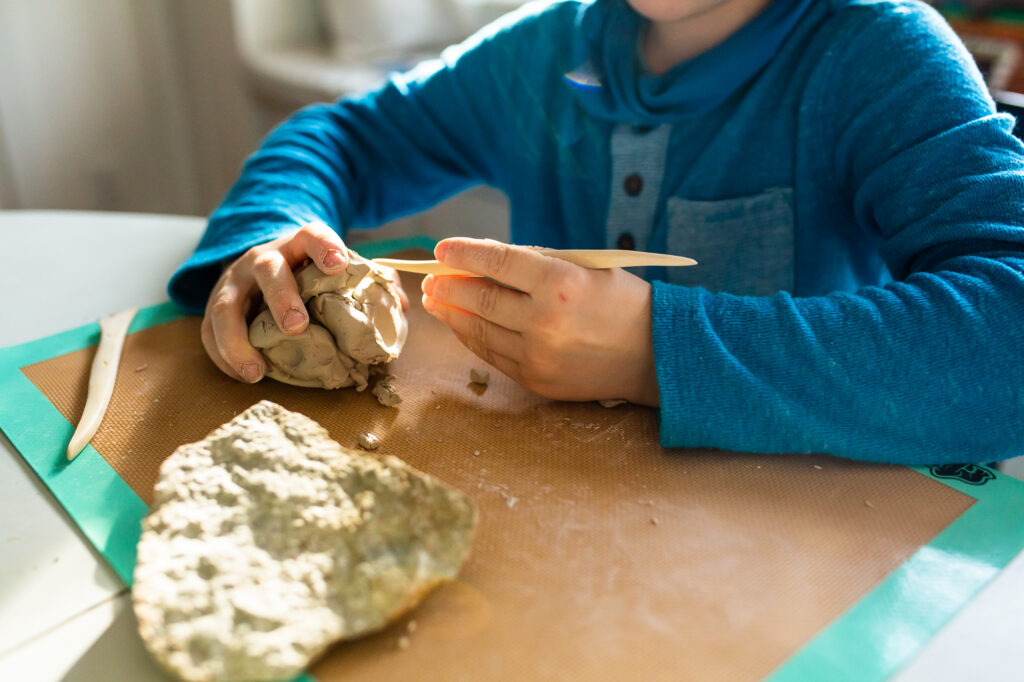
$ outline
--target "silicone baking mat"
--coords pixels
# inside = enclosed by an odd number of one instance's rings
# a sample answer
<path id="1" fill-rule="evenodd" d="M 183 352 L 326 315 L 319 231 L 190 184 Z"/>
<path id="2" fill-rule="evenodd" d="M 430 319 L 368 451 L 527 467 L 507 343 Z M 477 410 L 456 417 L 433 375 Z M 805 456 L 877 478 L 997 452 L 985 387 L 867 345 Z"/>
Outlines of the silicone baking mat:
<path id="1" fill-rule="evenodd" d="M 390 369 L 403 400 L 398 407 L 384 408 L 367 392 L 303 389 L 267 381 L 251 386 L 227 379 L 207 360 L 199 340 L 199 318 L 182 316 L 170 303 L 141 311 L 128 338 L 109 412 L 92 445 L 69 466 L 63 450 L 83 407 L 97 324 L 3 351 L 0 357 L 0 427 L 125 581 L 130 584 L 136 542 L 160 463 L 180 444 L 195 441 L 255 402 L 267 398 L 320 421 L 341 444 L 354 448 L 358 433 L 372 432 L 382 440 L 379 454 L 393 454 L 469 493 L 480 507 L 480 523 L 471 558 L 457 581 L 437 590 L 419 609 L 381 634 L 336 646 L 309 670 L 315 680 L 557 680 L 804 679 L 881 679 L 893 672 L 1024 546 L 1024 484 L 980 466 L 949 467 L 926 470 L 859 463 L 824 456 L 754 455 L 705 450 L 666 450 L 658 445 L 657 412 L 640 407 L 555 403 L 530 394 L 494 370 L 486 387 L 469 382 L 469 370 L 484 366 L 418 305 L 419 276 L 402 277 L 412 301 L 407 348 Z M 407 242 L 360 249 L 369 256 L 392 252 Z"/>

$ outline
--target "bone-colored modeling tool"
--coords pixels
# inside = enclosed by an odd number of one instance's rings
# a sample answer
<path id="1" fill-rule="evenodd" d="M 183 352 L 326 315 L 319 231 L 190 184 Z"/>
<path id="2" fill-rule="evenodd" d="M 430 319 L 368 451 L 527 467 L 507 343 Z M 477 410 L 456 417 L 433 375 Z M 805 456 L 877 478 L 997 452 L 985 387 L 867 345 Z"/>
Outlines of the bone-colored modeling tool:
<path id="1" fill-rule="evenodd" d="M 88 444 L 100 426 L 112 395 L 123 345 L 129 327 L 139 308 L 135 307 L 103 318 L 99 322 L 101 335 L 90 373 L 87 398 L 82 416 L 68 446 L 67 455 L 69 461 L 74 459 Z"/>
<path id="2" fill-rule="evenodd" d="M 671 267 L 696 265 L 697 261 L 686 257 L 668 254 L 644 252 L 628 250 L 576 249 L 565 250 L 541 248 L 536 250 L 550 257 L 561 259 L 589 269 L 603 269 L 617 267 L 662 266 Z M 479 276 L 474 273 L 447 266 L 435 260 L 406 260 L 383 258 L 376 258 L 374 262 L 402 271 L 425 274 L 446 275 Z"/>

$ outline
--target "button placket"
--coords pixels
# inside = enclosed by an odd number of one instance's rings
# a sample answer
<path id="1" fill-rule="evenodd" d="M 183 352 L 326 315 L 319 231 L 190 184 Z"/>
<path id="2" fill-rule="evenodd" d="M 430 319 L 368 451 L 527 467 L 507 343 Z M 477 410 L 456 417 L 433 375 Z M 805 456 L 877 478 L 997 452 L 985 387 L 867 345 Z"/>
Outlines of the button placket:
<path id="1" fill-rule="evenodd" d="M 620 124 L 613 130 L 611 140 L 612 182 L 608 216 L 606 226 L 606 248 L 630 250 L 647 248 L 657 207 L 671 125 L 655 126 Z M 630 270 L 642 276 L 642 268 Z"/>

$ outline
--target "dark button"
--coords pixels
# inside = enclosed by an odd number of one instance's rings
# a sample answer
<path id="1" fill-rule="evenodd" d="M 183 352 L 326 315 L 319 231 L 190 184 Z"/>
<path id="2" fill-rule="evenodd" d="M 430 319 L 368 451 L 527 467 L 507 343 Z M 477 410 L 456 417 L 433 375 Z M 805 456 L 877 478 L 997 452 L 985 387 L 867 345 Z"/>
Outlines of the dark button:
<path id="1" fill-rule="evenodd" d="M 640 194 L 643 188 L 643 181 L 641 176 L 634 173 L 625 177 L 623 184 L 623 188 L 627 195 L 632 196 L 636 196 Z"/>
<path id="2" fill-rule="evenodd" d="M 617 245 L 619 249 L 628 250 L 634 250 L 636 246 L 634 236 L 627 232 L 620 235 L 617 241 Z"/>
<path id="3" fill-rule="evenodd" d="M 653 126 L 645 124 L 642 124 L 633 126 L 633 132 L 638 135 L 645 135 L 651 132 L 654 128 Z"/>

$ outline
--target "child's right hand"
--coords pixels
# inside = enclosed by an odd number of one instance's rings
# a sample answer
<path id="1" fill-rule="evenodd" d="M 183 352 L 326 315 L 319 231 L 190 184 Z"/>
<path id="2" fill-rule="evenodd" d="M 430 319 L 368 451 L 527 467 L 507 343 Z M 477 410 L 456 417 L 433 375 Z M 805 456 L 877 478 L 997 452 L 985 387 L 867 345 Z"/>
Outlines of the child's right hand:
<path id="1" fill-rule="evenodd" d="M 290 234 L 251 248 L 226 268 L 212 290 L 208 300 L 201 329 L 202 342 L 211 359 L 224 372 L 234 378 L 253 383 L 263 378 L 266 370 L 262 354 L 249 344 L 247 315 L 261 294 L 279 328 L 289 335 L 299 334 L 308 327 L 309 318 L 293 275 L 293 268 L 309 257 L 325 273 L 335 273 L 347 267 L 347 250 L 339 235 L 323 223 L 310 223 Z"/>

